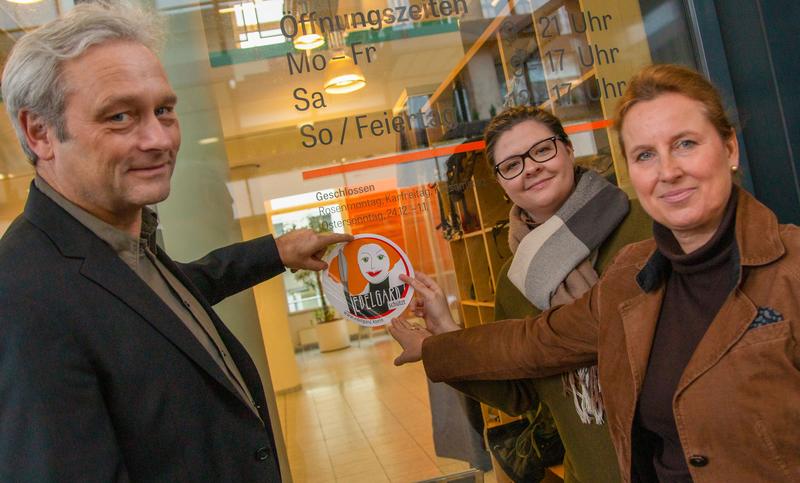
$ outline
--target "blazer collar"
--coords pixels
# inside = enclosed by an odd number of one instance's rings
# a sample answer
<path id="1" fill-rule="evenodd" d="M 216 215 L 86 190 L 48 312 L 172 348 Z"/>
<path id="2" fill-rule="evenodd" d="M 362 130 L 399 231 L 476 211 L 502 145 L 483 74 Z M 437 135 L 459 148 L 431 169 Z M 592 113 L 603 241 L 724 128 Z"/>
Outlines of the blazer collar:
<path id="1" fill-rule="evenodd" d="M 63 256 L 71 258 L 85 258 L 88 253 L 87 239 L 96 238 L 94 234 L 71 215 L 43 193 L 31 182 L 28 196 L 23 214 L 25 218 L 45 233 L 53 242 Z"/>
<path id="2" fill-rule="evenodd" d="M 739 257 L 739 267 L 764 265 L 779 259 L 785 252 L 785 248 L 780 238 L 779 225 L 777 218 L 770 209 L 758 201 L 744 189 L 738 188 L 739 192 L 738 196 L 735 226 L 736 238 L 736 248 L 735 257 Z M 660 286 L 666 275 L 670 262 L 655 248 L 647 261 L 639 266 L 639 271 L 636 276 L 637 283 L 644 292 L 651 292 Z M 739 279 L 741 279 L 741 270 L 739 270 Z"/>
<path id="3" fill-rule="evenodd" d="M 742 266 L 760 266 L 773 262 L 785 254 L 785 248 L 780 237 L 780 227 L 776 215 L 767 207 L 758 201 L 750 194 L 743 189 L 740 189 L 736 220 L 736 238 L 740 253 L 740 258 Z"/>

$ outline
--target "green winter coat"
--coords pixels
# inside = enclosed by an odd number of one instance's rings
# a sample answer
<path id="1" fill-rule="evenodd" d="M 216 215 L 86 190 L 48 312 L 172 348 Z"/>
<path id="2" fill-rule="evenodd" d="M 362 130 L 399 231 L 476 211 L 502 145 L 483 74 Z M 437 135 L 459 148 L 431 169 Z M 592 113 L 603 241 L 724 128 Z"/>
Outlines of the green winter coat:
<path id="1" fill-rule="evenodd" d="M 566 451 L 564 459 L 565 483 L 613 483 L 621 481 L 616 457 L 606 424 L 582 424 L 575 409 L 572 397 L 565 395 L 561 375 L 538 379 L 503 381 L 470 381 L 451 383 L 453 387 L 478 400 L 512 415 L 519 415 L 537 407 L 540 401 L 548 407 L 554 419 Z M 600 247 L 595 265 L 596 270 L 600 276 L 619 250 L 628 244 L 652 237 L 652 220 L 636 200 L 631 200 L 630 210 L 619 226 Z M 507 260 L 498 277 L 495 301 L 495 320 L 516 319 L 539 315 L 541 311 L 529 302 L 506 276 L 512 260 Z"/>

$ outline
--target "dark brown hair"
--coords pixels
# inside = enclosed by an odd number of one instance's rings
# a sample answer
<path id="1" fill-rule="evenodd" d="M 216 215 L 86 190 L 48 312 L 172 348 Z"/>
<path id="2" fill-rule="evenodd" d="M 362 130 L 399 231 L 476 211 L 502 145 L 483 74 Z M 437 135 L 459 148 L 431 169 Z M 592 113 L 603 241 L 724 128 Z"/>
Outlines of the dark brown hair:
<path id="1" fill-rule="evenodd" d="M 640 71 L 630 80 L 625 92 L 617 105 L 615 116 L 615 127 L 617 131 L 620 145 L 624 154 L 625 150 L 622 134 L 622 130 L 625 117 L 631 108 L 639 102 L 652 100 L 665 93 L 677 93 L 702 103 L 704 107 L 704 113 L 723 139 L 728 139 L 735 131 L 725 111 L 720 94 L 708 80 L 696 71 L 682 66 L 669 64 L 649 65 Z"/>
<path id="2" fill-rule="evenodd" d="M 492 169 L 495 165 L 494 148 L 498 140 L 502 134 L 510 130 L 515 126 L 526 121 L 534 121 L 542 124 L 547 127 L 566 144 L 571 146 L 571 142 L 568 137 L 559 119 L 549 112 L 533 106 L 515 106 L 507 109 L 494 117 L 487 126 L 484 132 L 484 136 L 486 157 Z"/>

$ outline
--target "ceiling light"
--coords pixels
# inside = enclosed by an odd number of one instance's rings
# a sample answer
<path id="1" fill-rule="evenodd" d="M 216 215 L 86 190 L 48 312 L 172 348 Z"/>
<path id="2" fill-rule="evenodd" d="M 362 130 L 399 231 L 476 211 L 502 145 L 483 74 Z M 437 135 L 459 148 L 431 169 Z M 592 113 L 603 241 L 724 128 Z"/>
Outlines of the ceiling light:
<path id="1" fill-rule="evenodd" d="M 303 50 L 311 50 L 324 45 L 325 41 L 324 37 L 319 34 L 315 33 L 309 33 L 309 34 L 298 36 L 293 39 L 293 44 L 296 49 Z"/>
<path id="2" fill-rule="evenodd" d="M 340 55 L 332 57 L 326 69 L 324 88 L 325 92 L 332 94 L 344 94 L 356 91 L 366 86 L 366 81 L 363 73 L 360 68 L 356 65 L 351 58 L 341 53 Z"/>
<path id="3" fill-rule="evenodd" d="M 199 140 L 198 143 L 201 145 L 206 145 L 216 143 L 219 141 L 219 137 L 207 137 L 209 138 L 204 138 Z"/>
<path id="4" fill-rule="evenodd" d="M 40 2 L 43 0 L 7 0 L 12 3 L 23 4 L 31 4 Z"/>
<path id="5" fill-rule="evenodd" d="M 300 23 L 297 28 L 297 33 L 293 40 L 294 48 L 301 50 L 311 50 L 321 46 L 325 43 L 325 39 L 321 34 L 316 32 L 314 25 L 309 21 L 307 20 Z"/>

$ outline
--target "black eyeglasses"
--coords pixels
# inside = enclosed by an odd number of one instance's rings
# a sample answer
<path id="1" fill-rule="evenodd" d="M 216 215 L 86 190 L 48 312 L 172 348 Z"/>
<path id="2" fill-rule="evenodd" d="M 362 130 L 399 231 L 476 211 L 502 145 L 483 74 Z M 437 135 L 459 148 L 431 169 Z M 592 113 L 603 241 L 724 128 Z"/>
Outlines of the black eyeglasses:
<path id="1" fill-rule="evenodd" d="M 522 174 L 525 168 L 525 160 L 528 158 L 537 163 L 543 163 L 553 158 L 557 155 L 557 140 L 565 141 L 562 136 L 555 135 L 548 138 L 538 141 L 527 150 L 525 154 L 510 157 L 495 165 L 494 171 L 506 180 L 510 180 Z"/>

